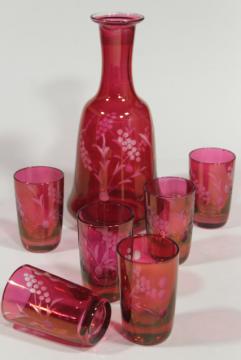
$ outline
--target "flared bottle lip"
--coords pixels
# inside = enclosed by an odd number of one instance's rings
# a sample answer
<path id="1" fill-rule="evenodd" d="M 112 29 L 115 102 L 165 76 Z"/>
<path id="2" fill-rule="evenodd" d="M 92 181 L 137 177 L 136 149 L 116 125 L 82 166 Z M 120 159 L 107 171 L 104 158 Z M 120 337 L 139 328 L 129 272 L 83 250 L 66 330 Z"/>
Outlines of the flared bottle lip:
<path id="1" fill-rule="evenodd" d="M 144 16 L 140 14 L 136 13 L 135 13 L 114 12 L 110 13 L 95 13 L 90 16 L 91 19 L 95 22 L 101 25 L 105 25 L 122 26 L 134 25 L 144 20 Z"/>

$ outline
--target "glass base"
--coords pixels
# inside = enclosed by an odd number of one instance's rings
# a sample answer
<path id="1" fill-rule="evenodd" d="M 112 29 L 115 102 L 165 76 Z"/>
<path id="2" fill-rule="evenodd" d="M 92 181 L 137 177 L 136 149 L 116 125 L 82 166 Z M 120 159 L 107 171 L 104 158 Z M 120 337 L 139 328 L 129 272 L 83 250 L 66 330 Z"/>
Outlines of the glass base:
<path id="1" fill-rule="evenodd" d="M 27 251 L 33 252 L 37 252 L 41 253 L 44 252 L 48 252 L 55 249 L 59 244 L 60 242 L 60 236 L 57 236 L 50 239 L 44 240 L 46 241 L 40 240 L 41 241 L 36 240 L 34 241 L 28 238 L 22 237 L 21 236 L 22 243 L 24 247 Z"/>
<path id="2" fill-rule="evenodd" d="M 104 299 L 106 299 L 111 302 L 113 302 L 118 301 L 120 297 L 119 295 L 119 291 L 117 292 L 111 291 L 111 288 L 110 290 L 97 288 L 92 286 L 87 285 L 89 284 L 83 284 L 90 289 L 100 297 Z"/>
<path id="3" fill-rule="evenodd" d="M 214 214 L 202 213 L 196 212 L 194 216 L 194 223 L 198 226 L 203 228 L 207 228 L 209 229 L 222 227 L 227 222 L 228 218 L 228 213 L 222 213 Z"/>
<path id="4" fill-rule="evenodd" d="M 122 333 L 123 333 L 123 336 L 130 341 L 140 345 L 145 345 L 145 346 L 158 344 L 163 342 L 167 339 L 171 332 L 171 331 L 159 334 L 154 334 L 146 332 L 134 333 L 129 332 L 124 329 Z"/>
<path id="5" fill-rule="evenodd" d="M 106 287 L 97 286 L 89 282 L 85 281 L 84 282 L 84 286 L 88 288 L 100 297 L 103 298 L 107 299 L 108 301 L 113 302 L 119 300 L 120 296 L 119 291 L 119 287 L 115 285 Z M 82 268 L 82 275 L 84 278 L 83 270 Z"/>
<path id="6" fill-rule="evenodd" d="M 218 228 L 224 226 L 226 223 L 226 221 L 221 223 L 207 223 L 195 221 L 194 224 L 198 226 L 199 227 L 203 228 L 212 229 Z"/>

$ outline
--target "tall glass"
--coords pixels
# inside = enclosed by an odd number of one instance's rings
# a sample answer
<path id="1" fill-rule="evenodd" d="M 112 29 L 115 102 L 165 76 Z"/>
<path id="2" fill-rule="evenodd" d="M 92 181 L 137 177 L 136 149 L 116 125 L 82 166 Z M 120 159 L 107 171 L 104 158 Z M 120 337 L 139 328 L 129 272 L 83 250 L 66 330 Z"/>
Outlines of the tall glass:
<path id="1" fill-rule="evenodd" d="M 228 150 L 220 148 L 202 148 L 191 151 L 189 155 L 190 177 L 196 188 L 195 210 L 194 221 L 198 226 L 208 228 L 216 228 L 224 225 L 228 219 L 230 208 L 234 174 L 235 160 L 236 157 L 234 153 Z"/>
<path id="2" fill-rule="evenodd" d="M 59 244 L 61 237 L 63 213 L 64 181 L 64 175 L 62 171 L 56 168 L 45 166 L 34 166 L 21 169 L 15 172 L 14 178 L 17 212 L 20 235 L 23 245 L 27 250 L 35 252 L 43 252 L 52 250 Z"/>
<path id="3" fill-rule="evenodd" d="M 111 202 L 96 202 L 87 205 L 81 208 L 78 213 L 78 229 L 81 266 L 84 284 L 89 287 L 100 296 L 107 298 L 112 301 L 119 299 L 119 294 L 117 268 L 116 247 L 120 240 L 128 236 L 132 235 L 134 217 L 132 209 L 119 203 Z"/>
<path id="4" fill-rule="evenodd" d="M 91 346 L 97 343 L 103 336 L 109 324 L 111 313 L 110 305 L 107 301 L 92 294 L 90 290 L 30 265 L 23 265 L 16 270 L 11 276 L 6 285 L 2 298 L 2 312 L 5 319 L 13 323 L 16 328 L 48 339 L 71 344 L 71 343 L 83 346 Z"/>
<path id="5" fill-rule="evenodd" d="M 124 239 L 117 245 L 119 277 L 120 281 L 121 301 L 122 323 L 124 335 L 130 340 L 141 345 L 152 345 L 164 341 L 171 332 L 175 309 L 176 290 L 178 266 L 179 262 L 179 249 L 177 244 L 170 239 L 161 237 L 157 235 L 140 235 Z"/>
<path id="6" fill-rule="evenodd" d="M 193 225 L 195 190 L 194 184 L 188 179 L 177 177 L 161 177 L 148 182 L 145 186 L 146 221 L 147 232 L 153 234 L 158 234 L 162 236 L 167 237 L 173 240 L 178 244 L 180 251 L 180 263 L 183 263 L 188 257 L 190 251 Z"/>

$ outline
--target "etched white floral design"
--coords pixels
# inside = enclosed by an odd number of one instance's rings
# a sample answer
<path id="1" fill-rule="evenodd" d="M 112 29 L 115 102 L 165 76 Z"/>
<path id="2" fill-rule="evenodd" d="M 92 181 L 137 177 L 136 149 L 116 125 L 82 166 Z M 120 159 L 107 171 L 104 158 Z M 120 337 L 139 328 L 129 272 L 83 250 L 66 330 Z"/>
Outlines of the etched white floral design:
<path id="1" fill-rule="evenodd" d="M 100 186 L 99 199 L 107 202 L 110 198 L 110 192 L 125 185 L 132 186 L 135 177 L 142 176 L 146 169 L 146 166 L 141 166 L 142 159 L 145 155 L 146 149 L 151 146 L 149 129 L 146 127 L 142 133 L 137 131 L 129 126 L 123 127 L 123 120 L 120 128 L 120 121 L 121 116 L 114 112 L 105 115 L 98 120 L 96 127 L 96 135 L 92 142 L 88 142 L 84 137 L 87 136 L 87 131 L 93 122 L 90 120 L 82 130 L 82 135 L 80 141 L 80 154 L 83 167 L 93 174 Z M 98 151 L 93 153 L 93 148 Z M 128 123 L 127 118 L 124 123 Z M 113 147 L 118 150 L 113 151 Z"/>
<path id="2" fill-rule="evenodd" d="M 117 269 L 116 246 L 118 242 L 122 235 L 116 232 L 110 231 L 107 229 L 94 229 L 89 227 L 87 231 L 88 232 L 82 231 L 81 237 L 80 250 L 82 261 L 85 271 L 87 271 L 90 277 L 96 282 L 100 282 L 102 285 L 116 282 Z M 125 234 L 126 236 L 129 234 Z"/>
<path id="3" fill-rule="evenodd" d="M 81 139 L 80 142 L 80 151 L 81 157 L 84 167 L 90 171 L 92 171 L 92 162 L 90 158 L 87 150 L 85 146 L 85 143 L 83 139 Z"/>
<path id="4" fill-rule="evenodd" d="M 208 190 L 206 190 L 205 186 L 200 183 L 199 182 L 196 178 L 195 175 L 192 180 L 195 186 L 196 192 L 196 193 L 202 201 L 206 204 L 208 204 L 210 201 L 210 194 Z"/>
<path id="5" fill-rule="evenodd" d="M 203 205 L 212 207 L 212 211 L 221 212 L 225 206 L 230 196 L 232 190 L 233 176 L 233 167 L 231 166 L 226 167 L 225 165 L 221 164 L 214 164 L 210 166 L 208 174 L 208 189 L 198 177 L 194 171 L 192 171 L 191 176 L 196 189 L 196 195 L 199 200 L 199 206 L 200 204 L 200 200 Z"/>
<path id="6" fill-rule="evenodd" d="M 169 222 L 166 220 L 165 220 L 159 215 L 155 213 L 153 213 L 150 209 L 149 212 L 148 221 L 153 233 L 159 234 L 160 235 L 164 238 L 168 236 L 169 232 Z"/>
<path id="7" fill-rule="evenodd" d="M 47 304 L 51 302 L 52 300 L 49 292 L 47 288 L 44 284 L 42 280 L 37 280 L 36 276 L 32 274 L 26 273 L 24 273 L 24 280 L 26 285 L 30 292 L 36 295 L 36 300 L 40 302 L 43 302 Z"/>
<path id="8" fill-rule="evenodd" d="M 118 116 L 115 112 L 111 112 L 103 117 L 104 118 L 100 120 L 97 125 L 96 134 L 96 140 L 100 139 L 100 138 L 113 128 L 113 124 L 115 120 L 116 120 Z"/>
<path id="9" fill-rule="evenodd" d="M 163 311 L 163 302 L 167 292 L 167 287 L 168 283 L 166 275 L 160 275 L 158 281 L 154 283 L 151 278 L 146 277 L 138 267 L 134 267 L 132 275 L 131 287 L 130 298 L 132 298 L 133 304 L 137 309 L 141 309 L 149 312 L 148 302 L 154 301 L 158 306 L 161 315 Z"/>
<path id="10" fill-rule="evenodd" d="M 63 298 L 57 298 L 53 299 L 51 295 L 51 290 L 42 280 L 44 276 L 51 278 L 51 281 L 59 281 L 59 279 L 53 278 L 50 274 L 36 271 L 34 272 L 25 272 L 23 275 L 23 282 L 25 287 L 29 292 L 32 295 L 29 301 L 29 307 L 38 315 L 33 318 L 30 312 L 22 305 L 16 304 L 16 313 L 5 312 L 4 314 L 7 318 L 12 320 L 17 319 L 24 319 L 24 324 L 28 323 L 29 325 L 37 328 L 38 329 L 53 329 L 54 326 L 51 320 L 50 316 L 54 309 L 56 304 L 63 301 Z M 41 279 L 38 278 L 38 275 L 41 275 Z M 65 331 L 62 332 L 65 333 Z"/>
<path id="11" fill-rule="evenodd" d="M 137 162 L 139 162 L 141 161 L 140 154 L 141 156 L 139 149 L 137 148 L 137 144 L 135 139 L 133 139 L 129 136 L 128 132 L 124 132 L 124 130 L 120 129 L 118 129 L 117 132 L 118 137 L 117 140 L 120 145 L 121 145 L 123 153 L 124 152 L 126 152 L 129 160 L 133 160 Z"/>

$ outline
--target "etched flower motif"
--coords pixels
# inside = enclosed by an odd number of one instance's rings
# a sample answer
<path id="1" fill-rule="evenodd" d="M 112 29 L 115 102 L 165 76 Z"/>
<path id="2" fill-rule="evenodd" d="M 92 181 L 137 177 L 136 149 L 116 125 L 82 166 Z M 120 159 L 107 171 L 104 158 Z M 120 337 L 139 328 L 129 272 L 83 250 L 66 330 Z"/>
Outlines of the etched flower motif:
<path id="1" fill-rule="evenodd" d="M 121 145 L 122 149 L 122 151 L 126 153 L 128 158 L 133 161 L 140 162 L 141 160 L 141 155 L 139 149 L 138 149 L 136 140 L 130 137 L 130 135 L 128 132 L 121 129 L 118 129 L 117 132 L 118 137 L 117 140 L 120 145 Z"/>
<path id="2" fill-rule="evenodd" d="M 87 270 L 96 281 L 107 282 L 116 281 L 117 265 L 116 254 L 116 250 L 117 234 L 112 233 L 105 230 L 98 230 L 89 228 L 86 234 L 83 234 L 83 242 L 81 246 L 81 250 L 83 254 L 83 261 Z"/>
<path id="3" fill-rule="evenodd" d="M 80 143 L 80 153 L 81 157 L 84 167 L 90 171 L 92 171 L 92 162 L 90 158 L 87 150 L 85 146 L 84 140 L 81 140 Z"/>
<path id="4" fill-rule="evenodd" d="M 27 288 L 29 289 L 30 293 L 35 294 L 37 300 L 41 301 L 39 302 L 44 302 L 47 304 L 51 302 L 51 297 L 49 292 L 46 286 L 43 286 L 43 281 L 36 278 L 35 275 L 27 273 L 24 273 L 24 278 Z"/>
<path id="5" fill-rule="evenodd" d="M 210 202 L 210 193 L 205 187 L 205 186 L 200 183 L 199 182 L 196 178 L 194 175 L 192 180 L 195 186 L 196 194 L 204 204 L 208 205 Z"/>
<path id="6" fill-rule="evenodd" d="M 107 114 L 102 118 L 101 118 L 97 124 L 96 134 L 96 138 L 97 140 L 99 139 L 106 134 L 106 132 L 110 131 L 113 127 L 113 124 L 115 120 L 116 120 L 118 116 L 115 112 L 110 112 L 112 113 Z"/>
<path id="7" fill-rule="evenodd" d="M 118 237 L 117 233 L 114 233 L 110 231 L 106 230 L 105 229 L 102 233 L 102 241 L 105 242 L 107 249 L 113 251 L 114 253 L 116 249 L 116 245 L 117 243 Z"/>
<path id="8" fill-rule="evenodd" d="M 158 233 L 159 234 L 163 237 L 166 237 L 168 234 L 168 228 L 169 224 L 167 220 L 162 219 L 159 215 L 155 214 L 150 214 L 149 218 L 150 224 L 154 233 Z"/>
<path id="9" fill-rule="evenodd" d="M 133 296 L 138 298 L 140 295 L 144 294 L 148 297 L 154 300 L 162 300 L 165 294 L 167 285 L 167 280 L 166 276 L 160 276 L 160 278 L 158 282 L 155 287 L 153 285 L 150 280 L 151 279 L 147 279 L 141 272 L 140 269 L 136 267 L 133 271 L 133 285 L 132 294 Z"/>

